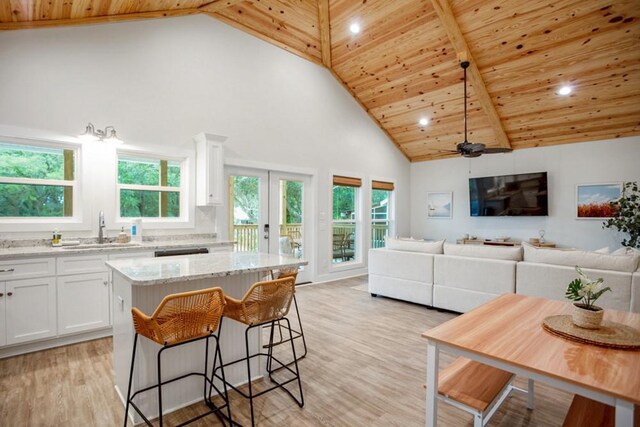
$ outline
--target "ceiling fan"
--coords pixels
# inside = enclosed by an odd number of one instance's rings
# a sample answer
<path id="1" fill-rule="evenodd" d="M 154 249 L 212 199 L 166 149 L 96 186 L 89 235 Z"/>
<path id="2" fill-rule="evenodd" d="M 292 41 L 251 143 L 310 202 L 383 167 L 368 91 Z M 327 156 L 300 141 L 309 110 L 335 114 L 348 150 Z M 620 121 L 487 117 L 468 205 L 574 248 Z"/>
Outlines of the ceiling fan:
<path id="1" fill-rule="evenodd" d="M 470 65 L 470 61 L 462 61 L 460 64 L 464 71 L 464 141 L 456 145 L 456 150 L 447 150 L 447 152 L 459 153 L 464 157 L 471 158 L 480 156 L 483 154 L 508 153 L 514 151 L 510 148 L 495 147 L 486 147 L 486 145 L 482 143 L 472 143 L 468 141 L 467 136 L 467 69 Z"/>

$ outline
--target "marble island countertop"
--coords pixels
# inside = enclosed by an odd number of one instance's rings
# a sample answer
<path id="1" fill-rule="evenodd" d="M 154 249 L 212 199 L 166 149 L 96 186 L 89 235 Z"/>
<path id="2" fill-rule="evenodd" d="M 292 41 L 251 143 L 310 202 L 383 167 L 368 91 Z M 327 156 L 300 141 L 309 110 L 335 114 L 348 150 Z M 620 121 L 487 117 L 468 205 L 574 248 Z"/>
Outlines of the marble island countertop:
<path id="1" fill-rule="evenodd" d="M 220 252 L 200 255 L 192 255 L 158 258 L 144 258 L 125 260 L 115 260 L 106 262 L 107 266 L 126 277 L 134 285 L 153 285 L 227 276 L 251 272 L 258 272 L 285 267 L 308 265 L 307 261 L 288 256 L 283 256 L 264 253 L 230 252 Z"/>
<path id="2" fill-rule="evenodd" d="M 84 254 L 89 255 L 98 253 L 139 252 L 169 249 L 210 247 L 223 246 L 231 246 L 234 241 L 223 240 L 215 238 L 196 238 L 188 237 L 184 239 L 177 239 L 144 241 L 141 243 L 117 244 L 110 243 L 100 244 L 94 243 L 77 245 L 77 246 L 54 247 L 47 245 L 0 247 L 0 260 L 7 259 L 49 256 L 72 255 L 80 255 Z"/>

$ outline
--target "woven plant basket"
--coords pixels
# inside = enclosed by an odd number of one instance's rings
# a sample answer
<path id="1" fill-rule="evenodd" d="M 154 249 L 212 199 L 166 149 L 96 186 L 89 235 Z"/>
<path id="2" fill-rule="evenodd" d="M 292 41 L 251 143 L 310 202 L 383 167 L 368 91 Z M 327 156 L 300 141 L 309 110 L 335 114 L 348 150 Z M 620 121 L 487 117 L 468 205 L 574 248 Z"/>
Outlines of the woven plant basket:
<path id="1" fill-rule="evenodd" d="M 572 317 L 573 324 L 581 328 L 588 329 L 599 329 L 602 322 L 604 311 L 601 307 L 593 306 L 589 309 L 585 308 L 586 306 L 584 304 L 574 303 L 574 309 Z"/>

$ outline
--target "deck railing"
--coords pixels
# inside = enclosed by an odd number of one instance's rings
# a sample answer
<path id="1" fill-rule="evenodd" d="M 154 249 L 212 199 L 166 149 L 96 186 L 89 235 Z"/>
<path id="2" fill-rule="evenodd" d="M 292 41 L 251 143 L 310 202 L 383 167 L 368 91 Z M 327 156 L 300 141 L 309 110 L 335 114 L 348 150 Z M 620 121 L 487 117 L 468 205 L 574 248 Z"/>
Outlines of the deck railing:
<path id="1" fill-rule="evenodd" d="M 375 223 L 372 223 L 371 228 L 372 226 L 371 233 L 371 247 L 376 248 L 385 247 L 385 238 L 388 234 L 389 226 L 389 222 L 379 222 Z"/>
<path id="2" fill-rule="evenodd" d="M 258 224 L 234 224 L 233 229 L 233 240 L 237 242 L 235 246 L 235 251 L 240 252 L 257 252 L 258 248 L 258 244 L 260 236 Z M 296 239 L 301 241 L 302 233 L 302 224 L 298 223 L 293 223 L 289 224 L 282 224 L 280 227 L 280 236 L 294 236 Z"/>

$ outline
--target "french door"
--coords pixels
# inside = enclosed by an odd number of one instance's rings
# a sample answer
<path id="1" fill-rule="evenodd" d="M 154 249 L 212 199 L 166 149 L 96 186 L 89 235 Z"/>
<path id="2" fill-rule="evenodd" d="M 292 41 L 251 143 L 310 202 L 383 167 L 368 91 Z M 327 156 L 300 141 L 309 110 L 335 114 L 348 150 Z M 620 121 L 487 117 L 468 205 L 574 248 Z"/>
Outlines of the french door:
<path id="1" fill-rule="evenodd" d="M 234 167 L 226 167 L 226 175 L 228 186 L 228 216 L 229 238 L 237 242 L 234 247 L 236 251 L 262 252 L 296 257 L 311 261 L 311 222 L 308 218 L 311 211 L 309 207 L 310 176 L 268 170 Z M 311 281 L 310 265 L 302 267 L 298 275 L 298 283 Z"/>

